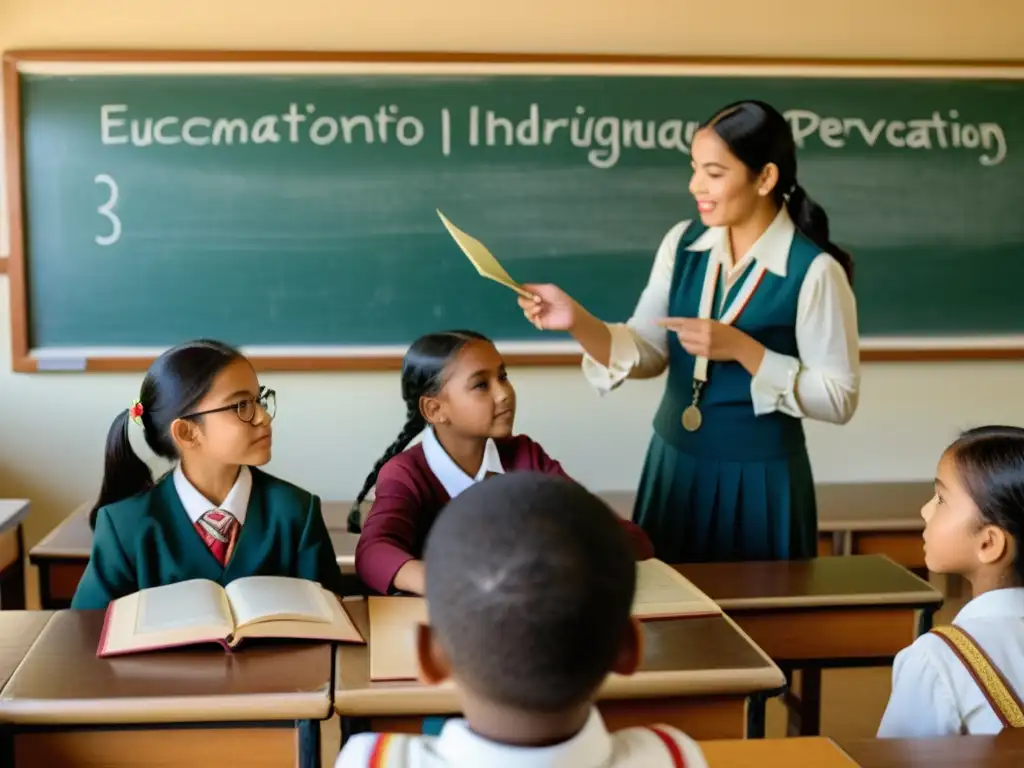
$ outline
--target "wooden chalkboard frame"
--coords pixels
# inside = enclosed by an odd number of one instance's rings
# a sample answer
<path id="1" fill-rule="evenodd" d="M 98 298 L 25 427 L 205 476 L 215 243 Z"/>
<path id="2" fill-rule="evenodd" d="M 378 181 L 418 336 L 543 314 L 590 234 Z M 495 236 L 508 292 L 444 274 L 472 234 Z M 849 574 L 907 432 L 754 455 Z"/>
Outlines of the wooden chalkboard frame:
<path id="1" fill-rule="evenodd" d="M 130 356 L 88 356 L 63 366 L 42 364 L 30 347 L 29 340 L 26 252 L 24 240 L 20 79 L 20 66 L 27 63 L 138 64 L 302 64 L 306 63 L 544 65 L 711 67 L 734 69 L 737 75 L 768 69 L 797 75 L 802 70 L 832 70 L 837 74 L 853 71 L 866 76 L 925 76 L 1002 77 L 1024 80 L 1024 62 L 1008 60 L 975 60 L 809 59 L 547 54 L 397 52 L 319 52 L 196 50 L 10 50 L 3 55 L 3 109 L 10 254 L 6 259 L 0 254 L 0 276 L 6 272 L 9 280 L 13 371 L 26 373 L 58 369 L 94 372 L 144 371 L 153 360 L 153 354 Z M 911 339 L 895 344 L 868 337 L 861 339 L 861 360 L 877 362 L 1003 360 L 1024 358 L 1024 335 L 965 340 L 958 338 Z M 364 370 L 394 370 L 401 366 L 401 355 L 359 356 L 343 354 L 311 355 L 297 348 L 295 355 L 254 351 L 249 357 L 259 369 L 282 371 Z M 580 353 L 565 351 L 565 342 L 554 342 L 551 352 L 505 352 L 509 365 L 530 366 L 568 366 L 580 364 Z"/>

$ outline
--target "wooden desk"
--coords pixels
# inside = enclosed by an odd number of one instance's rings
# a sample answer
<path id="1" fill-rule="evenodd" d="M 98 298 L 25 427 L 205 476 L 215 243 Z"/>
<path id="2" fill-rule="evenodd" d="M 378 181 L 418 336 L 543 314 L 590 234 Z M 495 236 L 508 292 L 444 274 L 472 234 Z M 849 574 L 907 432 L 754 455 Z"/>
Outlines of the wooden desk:
<path id="1" fill-rule="evenodd" d="M 819 538 L 817 555 L 884 554 L 907 568 L 925 570 L 920 534 L 924 526 L 919 510 L 933 494 L 932 482 L 906 482 L 856 483 L 823 483 L 816 486 Z M 633 491 L 607 491 L 599 494 L 617 513 L 626 518 L 631 518 L 635 495 Z"/>
<path id="2" fill-rule="evenodd" d="M 29 562 L 38 569 L 40 605 L 44 609 L 57 609 L 68 608 L 89 559 L 93 535 L 88 523 L 88 514 L 94 502 L 90 501 L 82 504 L 29 551 Z"/>
<path id="3" fill-rule="evenodd" d="M 331 715 L 332 647 L 328 645 L 254 645 L 232 654 L 212 647 L 150 653 L 104 660 L 95 656 L 104 613 L 63 611 L 53 615 L 0 695 L 0 718 L 14 734 L 6 740 L 8 754 L 0 756 L 0 765 L 121 766 L 166 766 L 171 753 L 176 764 L 199 768 L 234 764 L 250 766 L 320 765 L 320 722 Z"/>
<path id="4" fill-rule="evenodd" d="M 763 737 L 765 698 L 779 694 L 785 678 L 779 668 L 726 617 L 644 622 L 645 658 L 640 671 L 632 677 L 609 676 L 600 694 L 598 705 L 610 729 L 660 722 L 680 727 L 695 738 L 741 738 L 747 735 Z M 369 646 L 338 645 L 334 710 L 346 719 L 345 729 L 349 733 L 365 730 L 420 733 L 424 716 L 458 716 L 459 708 L 452 685 L 426 686 L 415 681 L 373 682 L 369 680 Z M 348 602 L 349 613 L 363 634 L 372 642 L 365 600 Z"/>
<path id="5" fill-rule="evenodd" d="M 30 551 L 28 561 L 38 569 L 40 604 L 43 609 L 59 609 L 68 608 L 87 564 L 91 552 L 93 533 L 88 524 L 88 515 L 94 502 L 87 502 L 77 508 Z M 346 533 L 344 520 L 351 502 L 323 502 L 322 506 L 330 537 L 343 573 L 352 576 L 354 572 L 355 547 L 358 540 L 358 535 Z M 343 520 L 340 529 L 331 526 L 339 517 Z"/>
<path id="6" fill-rule="evenodd" d="M 28 500 L 14 499 L 0 499 L 0 610 L 24 610 L 26 606 L 23 521 L 30 511 L 30 504 Z"/>
<path id="7" fill-rule="evenodd" d="M 0 692 L 5 687 L 8 681 L 52 616 L 52 612 L 32 611 L 2 611 L 0 615 Z"/>
<path id="8" fill-rule="evenodd" d="M 836 540 L 833 554 L 884 554 L 899 564 L 922 573 L 926 571 L 921 535 L 925 526 L 919 510 L 934 494 L 933 482 L 889 482 L 856 484 L 824 484 L 817 487 L 819 515 L 819 534 L 833 535 Z"/>
<path id="9" fill-rule="evenodd" d="M 710 768 L 749 768 L 753 766 L 764 768 L 857 768 L 857 764 L 837 745 L 830 739 L 818 737 L 781 739 L 704 741 L 699 744 Z"/>
<path id="10" fill-rule="evenodd" d="M 919 632 L 930 628 L 932 615 L 941 605 L 944 597 L 926 582 L 882 555 L 825 557 L 802 561 L 696 564 L 681 565 L 676 568 L 723 608 L 762 649 L 791 676 L 793 669 L 802 669 L 800 697 L 791 699 L 800 724 L 795 729 L 804 736 L 819 733 L 821 669 L 829 667 L 850 666 L 878 666 L 891 664 L 896 653 L 913 641 Z"/>
<path id="11" fill-rule="evenodd" d="M 863 768 L 1019 768 L 1024 765 L 1024 731 L 1008 729 L 997 736 L 958 736 L 924 739 L 886 739 L 840 740 L 839 745 Z"/>

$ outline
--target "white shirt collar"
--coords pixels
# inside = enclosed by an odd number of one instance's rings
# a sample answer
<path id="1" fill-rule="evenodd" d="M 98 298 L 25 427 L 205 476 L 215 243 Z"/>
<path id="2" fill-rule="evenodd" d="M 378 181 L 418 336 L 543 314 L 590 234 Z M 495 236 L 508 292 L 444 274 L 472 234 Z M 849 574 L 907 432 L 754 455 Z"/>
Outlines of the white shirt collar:
<path id="1" fill-rule="evenodd" d="M 1005 588 L 987 592 L 969 601 L 958 613 L 954 620 L 955 624 L 964 620 L 1006 617 L 1019 618 L 1024 618 L 1024 588 Z"/>
<path id="2" fill-rule="evenodd" d="M 432 428 L 428 428 L 423 435 L 422 444 L 425 458 L 430 469 L 442 484 L 449 496 L 452 500 L 475 483 L 485 478 L 488 473 L 504 474 L 504 469 L 494 440 L 489 438 L 486 444 L 480 469 L 475 476 L 471 477 L 464 472 L 447 453 L 437 439 Z"/>
<path id="3" fill-rule="evenodd" d="M 179 463 L 174 470 L 173 477 L 175 488 L 181 502 L 190 520 L 194 525 L 207 512 L 217 509 L 228 512 L 234 516 L 240 525 L 244 523 L 252 487 L 252 476 L 248 467 L 242 466 L 235 483 L 222 504 L 218 507 L 203 496 L 185 476 Z"/>
<path id="4" fill-rule="evenodd" d="M 488 740 L 474 733 L 463 719 L 448 720 L 436 742 L 436 748 L 446 765 L 458 768 L 479 768 L 483 766 L 500 766 L 504 768 L 563 768 L 568 765 L 577 768 L 595 768 L 606 765 L 612 756 L 613 748 L 612 740 L 597 710 L 592 709 L 584 728 L 568 741 L 549 747 L 535 748 L 510 746 Z"/>
<path id="5" fill-rule="evenodd" d="M 789 252 L 796 228 L 784 204 L 774 220 L 753 245 L 744 258 L 744 262 L 749 263 L 749 259 L 756 259 L 769 271 L 780 277 L 786 277 Z M 724 258 L 729 247 L 726 227 L 710 227 L 695 240 L 686 250 L 698 252 L 711 250 L 713 255 L 726 264 L 730 261 Z"/>

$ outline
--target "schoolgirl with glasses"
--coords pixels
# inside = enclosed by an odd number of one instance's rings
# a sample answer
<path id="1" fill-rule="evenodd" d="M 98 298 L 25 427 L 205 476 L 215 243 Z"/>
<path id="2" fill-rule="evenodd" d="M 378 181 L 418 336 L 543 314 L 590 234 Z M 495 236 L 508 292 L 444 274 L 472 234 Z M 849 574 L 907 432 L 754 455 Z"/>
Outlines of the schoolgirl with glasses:
<path id="1" fill-rule="evenodd" d="M 151 365 L 143 381 L 139 399 L 116 416 L 107 437 L 103 480 L 99 498 L 89 518 L 95 535 L 90 560 L 71 603 L 74 609 L 105 609 L 110 601 L 146 588 L 202 578 L 224 585 L 245 576 L 274 575 L 307 578 L 342 596 L 343 580 L 321 511 L 319 497 L 257 469 L 270 461 L 276 400 L 275 392 L 260 386 L 254 367 L 240 352 L 220 342 L 199 339 L 168 350 Z M 156 455 L 176 463 L 174 469 L 155 482 L 148 466 L 134 453 L 128 437 L 133 422 L 141 428 L 146 442 Z"/>

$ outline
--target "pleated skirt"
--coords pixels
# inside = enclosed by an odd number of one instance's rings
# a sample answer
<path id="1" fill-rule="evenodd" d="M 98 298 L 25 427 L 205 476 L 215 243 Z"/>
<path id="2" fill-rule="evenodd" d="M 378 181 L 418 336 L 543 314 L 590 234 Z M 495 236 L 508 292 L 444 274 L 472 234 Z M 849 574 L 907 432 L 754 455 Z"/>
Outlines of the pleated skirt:
<path id="1" fill-rule="evenodd" d="M 670 563 L 797 559 L 816 555 L 817 515 L 813 476 L 806 450 L 768 461 L 727 461 L 697 457 L 680 451 L 654 433 L 649 447 L 637 494 L 633 520 L 644 529 L 654 544 L 657 558 Z"/>

